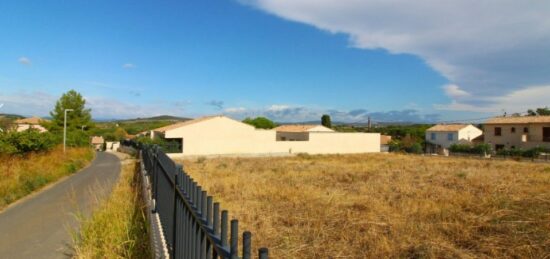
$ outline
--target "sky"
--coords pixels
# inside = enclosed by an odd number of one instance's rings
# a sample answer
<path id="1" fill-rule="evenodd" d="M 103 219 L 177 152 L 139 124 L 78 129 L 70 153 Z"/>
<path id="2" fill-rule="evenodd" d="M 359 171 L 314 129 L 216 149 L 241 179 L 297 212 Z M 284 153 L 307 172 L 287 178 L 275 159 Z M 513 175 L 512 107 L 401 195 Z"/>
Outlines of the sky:
<path id="1" fill-rule="evenodd" d="M 189 117 L 222 114 L 238 119 L 250 116 L 266 116 L 281 123 L 320 120 L 321 114 L 331 114 L 333 121 L 365 122 L 369 116 L 376 122 L 402 121 L 429 122 L 473 121 L 505 113 L 525 112 L 528 108 L 550 107 L 550 1 L 474 0 L 439 1 L 435 0 L 281 0 L 111 1 L 5 0 L 0 2 L 0 113 L 14 113 L 29 116 L 47 116 L 57 99 L 66 91 L 74 88 L 84 96 L 95 119 L 118 119 L 166 115 Z"/>

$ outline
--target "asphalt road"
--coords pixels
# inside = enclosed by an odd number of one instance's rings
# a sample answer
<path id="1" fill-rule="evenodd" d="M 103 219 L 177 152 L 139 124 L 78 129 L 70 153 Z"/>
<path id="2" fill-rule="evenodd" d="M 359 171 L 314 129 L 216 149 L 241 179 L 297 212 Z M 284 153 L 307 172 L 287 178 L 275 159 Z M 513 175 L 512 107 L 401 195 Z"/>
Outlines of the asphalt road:
<path id="1" fill-rule="evenodd" d="M 98 152 L 96 158 L 90 166 L 32 197 L 20 202 L 0 213 L 0 258 L 66 258 L 72 256 L 72 239 L 71 232 L 75 232 L 78 225 L 76 216 L 79 212 L 85 215 L 89 215 L 91 210 L 98 199 L 104 198 L 110 192 L 120 173 L 120 161 L 115 155 L 103 152 Z"/>

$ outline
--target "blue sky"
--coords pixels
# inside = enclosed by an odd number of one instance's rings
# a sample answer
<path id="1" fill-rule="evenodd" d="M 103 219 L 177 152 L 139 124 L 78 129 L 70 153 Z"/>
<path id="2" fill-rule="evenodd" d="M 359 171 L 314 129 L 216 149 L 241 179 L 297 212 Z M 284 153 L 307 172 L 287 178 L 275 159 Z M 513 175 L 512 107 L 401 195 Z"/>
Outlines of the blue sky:
<path id="1" fill-rule="evenodd" d="M 397 2 L 389 6 L 369 5 L 371 1 L 283 0 L 211 1 L 2 1 L 0 21 L 0 103 L 4 104 L 0 113 L 17 113 L 27 115 L 46 115 L 59 95 L 73 88 L 85 96 L 96 118 L 128 118 L 167 114 L 190 117 L 222 113 L 236 118 L 263 115 L 279 121 L 318 120 L 323 113 L 333 114 L 333 120 L 362 121 L 369 115 L 378 121 L 399 121 L 454 120 L 485 117 L 501 113 L 523 111 L 532 106 L 546 106 L 550 97 L 550 61 L 548 51 L 550 21 L 542 15 L 526 19 L 522 12 L 533 14 L 533 10 L 514 7 L 511 1 L 508 8 L 497 7 L 499 2 L 479 11 L 481 15 L 495 11 L 499 14 L 472 24 L 470 17 L 461 15 L 461 5 L 444 5 L 421 1 L 413 9 Z M 538 4 L 534 12 L 550 11 L 548 4 Z M 523 31 L 533 23 L 539 28 L 526 36 Z M 478 36 L 489 33 L 495 37 L 494 42 Z M 458 9 L 459 13 L 442 16 L 450 8 Z M 452 20 L 441 29 L 440 22 L 443 18 Z M 501 44 L 513 40 L 515 44 Z M 511 60 L 513 65 L 502 65 Z M 431 8 L 421 8 L 424 3 Z"/>

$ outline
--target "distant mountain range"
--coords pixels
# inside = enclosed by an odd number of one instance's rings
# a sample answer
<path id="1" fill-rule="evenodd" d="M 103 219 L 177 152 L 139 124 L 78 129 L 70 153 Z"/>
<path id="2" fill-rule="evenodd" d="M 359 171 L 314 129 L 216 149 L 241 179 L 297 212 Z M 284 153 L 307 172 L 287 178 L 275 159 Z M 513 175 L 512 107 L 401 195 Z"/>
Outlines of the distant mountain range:
<path id="1" fill-rule="evenodd" d="M 141 122 L 162 121 L 174 121 L 174 122 L 191 120 L 191 118 L 173 116 L 169 115 L 161 115 L 159 116 L 148 117 L 140 118 L 141 117 L 130 119 L 95 119 L 95 121 L 100 122 L 124 122 L 128 123 L 135 122 Z"/>
<path id="2" fill-rule="evenodd" d="M 0 113 L 0 117 L 3 117 L 11 119 L 19 119 L 24 118 L 26 117 L 16 114 L 6 114 Z"/>

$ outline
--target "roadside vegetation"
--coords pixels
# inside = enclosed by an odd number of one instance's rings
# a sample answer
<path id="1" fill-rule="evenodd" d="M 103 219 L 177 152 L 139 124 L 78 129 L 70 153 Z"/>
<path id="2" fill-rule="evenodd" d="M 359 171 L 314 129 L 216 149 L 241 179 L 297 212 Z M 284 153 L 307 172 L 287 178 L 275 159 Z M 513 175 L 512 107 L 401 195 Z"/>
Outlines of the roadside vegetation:
<path id="1" fill-rule="evenodd" d="M 41 132 L 35 128 L 31 128 L 18 132 L 13 122 L 15 115 L 7 116 L 2 116 L 2 129 L 0 133 L 0 209 L 40 188 L 65 176 L 74 173 L 90 163 L 94 156 L 90 144 L 88 132 L 84 129 L 92 127 L 90 109 L 86 109 L 84 98 L 73 89 L 62 95 L 51 112 L 52 121 L 43 120 L 42 125 L 49 131 Z M 73 109 L 67 115 L 67 151 L 64 155 L 61 145 L 63 138 L 64 113 L 65 109 Z"/>
<path id="2" fill-rule="evenodd" d="M 89 148 L 72 148 L 68 149 L 66 154 L 63 154 L 62 147 L 59 146 L 48 151 L 40 152 L 29 152 L 22 155 L 16 155 L 0 154 L 0 209 L 17 200 L 43 187 L 49 183 L 54 182 L 62 177 L 76 172 L 90 163 L 94 156 L 93 151 Z"/>
<path id="3" fill-rule="evenodd" d="M 510 161 L 499 161 L 413 156 L 394 154 L 364 154 L 360 155 L 338 155 L 255 158 L 203 158 L 182 160 L 187 171 L 228 209 L 231 217 L 239 218 L 241 229 L 252 231 L 254 250 L 262 246 L 269 247 L 272 258 L 545 258 L 550 252 L 550 165 Z"/>
<path id="4" fill-rule="evenodd" d="M 149 249 L 149 244 L 146 219 L 144 212 L 144 202 L 140 193 L 140 183 L 137 174 L 137 164 L 133 159 L 124 161 L 120 178 L 109 198 L 100 203 L 97 209 L 93 212 L 91 217 L 79 216 L 81 223 L 80 234 L 74 234 L 74 241 L 75 251 L 74 258 L 152 258 Z"/>

